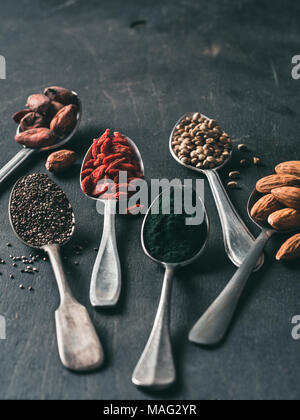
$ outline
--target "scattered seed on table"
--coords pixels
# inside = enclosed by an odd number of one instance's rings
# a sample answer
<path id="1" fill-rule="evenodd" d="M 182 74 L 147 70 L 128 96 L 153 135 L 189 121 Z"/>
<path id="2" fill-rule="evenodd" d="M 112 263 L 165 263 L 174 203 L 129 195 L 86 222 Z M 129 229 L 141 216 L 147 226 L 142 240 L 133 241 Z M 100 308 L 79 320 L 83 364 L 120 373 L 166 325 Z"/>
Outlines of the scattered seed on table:
<path id="1" fill-rule="evenodd" d="M 76 261 L 74 263 L 76 266 L 80 264 L 78 263 L 80 262 Z"/>
<path id="2" fill-rule="evenodd" d="M 13 267 L 17 267 L 17 264 L 15 263 L 13 263 Z"/>
<path id="3" fill-rule="evenodd" d="M 38 272 L 38 269 L 34 267 L 33 270 L 34 272 Z"/>
<path id="4" fill-rule="evenodd" d="M 47 261 L 47 258 L 45 257 L 41 260 L 46 261 Z"/>
<path id="5" fill-rule="evenodd" d="M 240 162 L 240 165 L 243 166 L 243 167 L 248 166 L 248 161 L 246 159 L 242 159 Z"/>
<path id="6" fill-rule="evenodd" d="M 239 179 L 241 175 L 242 174 L 238 171 L 233 171 L 229 173 L 229 178 L 234 179 Z"/>
<path id="7" fill-rule="evenodd" d="M 98 248 L 94 248 L 94 251 L 97 252 L 98 252 Z"/>
<path id="8" fill-rule="evenodd" d="M 5 244 L 8 246 L 6 247 L 12 247 L 12 244 L 10 243 Z"/>
<path id="9" fill-rule="evenodd" d="M 14 279 L 14 276 L 12 275 L 8 276 L 11 278 L 9 279 Z"/>
<path id="10" fill-rule="evenodd" d="M 238 183 L 233 181 L 227 183 L 227 188 L 232 189 L 234 189 L 238 187 Z"/>
<path id="11" fill-rule="evenodd" d="M 257 157 L 254 157 L 253 160 L 254 165 L 260 165 L 261 161 L 261 159 Z"/>
<path id="12" fill-rule="evenodd" d="M 29 286 L 28 289 L 30 291 L 34 291 L 33 287 L 31 286 Z"/>
<path id="13" fill-rule="evenodd" d="M 24 287 L 21 283 L 19 286 L 20 289 L 24 289 Z"/>

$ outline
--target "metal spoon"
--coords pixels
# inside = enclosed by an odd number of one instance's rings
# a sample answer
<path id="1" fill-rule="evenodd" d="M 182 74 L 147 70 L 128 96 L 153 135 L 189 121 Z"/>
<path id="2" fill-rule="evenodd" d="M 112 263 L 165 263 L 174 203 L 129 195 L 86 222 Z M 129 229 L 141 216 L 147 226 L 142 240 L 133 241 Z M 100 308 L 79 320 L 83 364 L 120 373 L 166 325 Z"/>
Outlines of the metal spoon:
<path id="1" fill-rule="evenodd" d="M 79 371 L 86 371 L 95 369 L 101 366 L 104 360 L 104 356 L 102 347 L 86 308 L 77 302 L 73 296 L 65 275 L 60 254 L 60 245 L 54 244 L 48 244 L 39 248 L 27 243 L 16 231 L 12 220 L 11 203 L 13 192 L 16 187 L 22 178 L 15 184 L 10 197 L 9 206 L 9 212 L 10 222 L 13 230 L 18 239 L 26 245 L 36 249 L 41 249 L 48 253 L 57 283 L 60 295 L 60 305 L 55 314 L 57 339 L 60 358 L 63 365 L 70 370 Z M 75 217 L 74 223 L 73 234 L 75 227 Z M 64 246 L 71 238 L 63 244 Z"/>
<path id="2" fill-rule="evenodd" d="M 208 309 L 191 330 L 189 336 L 189 340 L 195 343 L 205 345 L 216 345 L 223 339 L 228 329 L 245 286 L 256 264 L 268 241 L 274 234 L 292 232 L 277 231 L 267 224 L 260 224 L 253 219 L 250 214 L 252 208 L 255 203 L 262 195 L 255 190 L 251 194 L 248 204 L 248 213 L 250 218 L 262 231 L 250 249 L 243 263 L 232 278 L 224 290 Z"/>
<path id="3" fill-rule="evenodd" d="M 231 202 L 219 176 L 217 172 L 228 163 L 232 156 L 233 150 L 231 150 L 230 156 L 223 164 L 216 168 L 212 169 L 200 169 L 193 166 L 185 164 L 181 161 L 173 150 L 172 145 L 172 138 L 177 125 L 186 117 L 192 117 L 194 113 L 187 113 L 180 118 L 175 124 L 170 136 L 169 147 L 171 154 L 176 161 L 183 166 L 202 174 L 206 176 L 213 194 L 219 215 L 222 227 L 225 249 L 228 256 L 235 265 L 239 267 L 244 260 L 255 239 L 254 238 L 242 220 Z M 264 256 L 262 255 L 258 262 L 256 269 L 260 269 L 264 262 Z M 203 117 L 208 118 L 204 114 Z"/>
<path id="4" fill-rule="evenodd" d="M 0 186 L 9 176 L 31 156 L 34 154 L 57 149 L 61 147 L 71 140 L 77 131 L 79 127 L 82 114 L 82 108 L 81 103 L 76 92 L 73 91 L 72 93 L 77 96 L 78 102 L 78 106 L 77 121 L 76 125 L 73 130 L 66 138 L 62 139 L 58 142 L 53 145 L 36 149 L 30 148 L 26 146 L 22 146 L 21 150 L 2 168 L 0 170 Z M 19 124 L 17 128 L 16 134 L 18 134 L 22 131 Z"/>
<path id="5" fill-rule="evenodd" d="M 149 254 L 144 241 L 144 232 L 146 220 L 152 208 L 156 202 L 164 192 L 156 198 L 149 209 L 144 219 L 141 235 L 141 241 L 144 252 L 151 259 L 165 268 L 165 273 L 159 306 L 151 334 L 145 348 L 132 376 L 132 381 L 135 385 L 151 389 L 164 389 L 172 385 L 176 379 L 176 372 L 172 352 L 172 348 L 170 334 L 170 304 L 173 279 L 176 270 L 180 267 L 186 266 L 197 260 L 204 251 L 208 240 L 209 232 L 209 219 L 204 205 L 200 198 L 198 198 L 201 203 L 204 215 L 204 221 L 206 228 L 206 239 L 196 255 L 189 260 L 178 263 L 167 263 L 156 259 Z"/>
<path id="6" fill-rule="evenodd" d="M 102 239 L 95 263 L 93 269 L 90 288 L 90 299 L 92 306 L 97 307 L 115 306 L 119 299 L 121 288 L 121 270 L 119 257 L 117 248 L 115 228 L 115 219 L 117 200 L 104 200 L 100 198 L 96 198 L 85 194 L 86 196 L 97 201 L 96 207 L 98 212 L 102 214 L 102 209 L 99 209 L 99 204 L 104 204 L 105 208 L 104 213 L 104 221 Z M 134 151 L 139 163 L 142 173 L 144 173 L 144 164 L 140 153 L 135 143 L 130 138 L 126 137 L 127 141 Z M 86 162 L 92 158 L 92 145 L 86 155 L 83 161 L 81 173 Z"/>

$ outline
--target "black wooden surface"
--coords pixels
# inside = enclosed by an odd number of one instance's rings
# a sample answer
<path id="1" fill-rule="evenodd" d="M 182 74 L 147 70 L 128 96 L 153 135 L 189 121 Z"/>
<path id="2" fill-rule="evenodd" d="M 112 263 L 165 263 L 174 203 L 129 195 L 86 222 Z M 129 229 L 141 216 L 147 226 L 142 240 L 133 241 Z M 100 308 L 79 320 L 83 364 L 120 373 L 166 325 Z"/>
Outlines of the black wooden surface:
<path id="1" fill-rule="evenodd" d="M 0 52 L 7 60 L 7 80 L 0 80 L 1 101 L 0 105 L 1 139 L 0 165 L 4 165 L 20 148 L 13 141 L 15 125 L 9 116 L 22 107 L 29 94 L 40 92 L 44 86 L 56 84 L 78 91 L 85 109 L 80 131 L 70 146 L 83 156 L 93 137 L 108 127 L 124 132 L 136 141 L 143 155 L 148 178 L 195 178 L 194 174 L 179 166 L 168 154 L 168 137 L 174 122 L 186 111 L 198 110 L 217 119 L 236 142 L 246 142 L 252 151 L 248 156 L 260 156 L 264 166 L 244 169 L 240 190 L 229 192 L 232 200 L 253 232 L 257 233 L 246 217 L 247 198 L 257 178 L 270 173 L 277 162 L 299 157 L 299 83 L 291 78 L 291 57 L 299 52 L 299 3 L 294 1 L 242 0 L 169 0 L 31 1 L 1 0 Z M 1 189 L 0 212 L 1 239 L 0 256 L 8 262 L 0 268 L 0 311 L 7 319 L 7 340 L 0 341 L 0 399 L 140 399 L 147 398 L 206 399 L 299 399 L 300 343 L 291 338 L 291 318 L 300 312 L 300 286 L 299 263 L 287 265 L 275 263 L 274 254 L 283 238 L 278 236 L 267 246 L 267 260 L 263 270 L 252 277 L 228 337 L 219 348 L 207 350 L 190 344 L 187 339 L 188 330 L 226 284 L 236 269 L 225 256 L 218 217 L 207 183 L 205 198 L 212 224 L 209 246 L 205 256 L 195 265 L 179 273 L 174 289 L 172 307 L 172 331 L 178 375 L 177 385 L 166 394 L 143 393 L 131 384 L 131 375 L 151 329 L 161 289 L 162 269 L 151 262 L 142 252 L 139 239 L 141 219 L 118 218 L 117 231 L 123 274 L 123 289 L 120 303 L 115 310 L 94 310 L 89 304 L 88 294 L 91 271 L 102 229 L 102 218 L 96 213 L 95 204 L 84 197 L 79 189 L 78 168 L 69 175 L 55 179 L 64 189 L 73 205 L 77 219 L 76 243 L 88 242 L 82 257 L 72 256 L 66 267 L 72 289 L 79 300 L 87 306 L 105 348 L 107 365 L 99 372 L 80 375 L 65 371 L 58 358 L 53 316 L 59 299 L 50 265 L 44 262 L 35 277 L 21 277 L 19 270 L 11 267 L 8 255 L 27 255 L 31 252 L 14 238 L 9 224 L 7 210 L 9 195 L 15 177 Z M 45 156 L 37 156 L 18 175 L 44 171 Z M 222 174 L 225 181 L 228 169 L 237 168 L 241 156 L 237 151 L 233 162 Z M 35 289 L 33 293 L 17 288 L 20 283 Z M 7 242 L 14 244 L 12 249 L 6 247 Z M 80 264 L 77 268 L 73 263 L 77 258 Z M 16 279 L 8 279 L 11 272 Z"/>

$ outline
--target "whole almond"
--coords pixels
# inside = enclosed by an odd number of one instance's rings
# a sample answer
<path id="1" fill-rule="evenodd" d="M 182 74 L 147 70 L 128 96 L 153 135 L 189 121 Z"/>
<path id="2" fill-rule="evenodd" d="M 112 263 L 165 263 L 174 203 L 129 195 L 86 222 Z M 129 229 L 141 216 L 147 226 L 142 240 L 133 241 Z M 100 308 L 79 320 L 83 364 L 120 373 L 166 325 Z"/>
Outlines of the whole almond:
<path id="1" fill-rule="evenodd" d="M 68 150 L 61 150 L 53 153 L 49 155 L 47 160 L 46 163 L 46 169 L 51 172 L 58 173 L 63 171 L 71 167 L 75 162 L 77 158 L 77 156 L 75 152 Z"/>
<path id="2" fill-rule="evenodd" d="M 29 96 L 27 100 L 26 106 L 32 111 L 37 112 L 40 114 L 45 115 L 50 107 L 51 103 L 50 99 L 45 95 L 41 94 L 34 94 L 30 96 Z"/>
<path id="3" fill-rule="evenodd" d="M 41 114 L 34 112 L 29 112 L 21 119 L 20 124 L 22 131 L 25 131 L 29 129 L 35 128 L 46 127 L 47 124 L 45 118 Z"/>
<path id="4" fill-rule="evenodd" d="M 287 230 L 296 229 L 300 227 L 300 211 L 294 209 L 286 208 L 277 211 L 269 215 L 268 220 L 268 222 L 274 229 L 283 231 Z"/>
<path id="5" fill-rule="evenodd" d="M 276 256 L 277 261 L 284 260 L 294 260 L 300 258 L 300 234 L 296 234 L 285 242 L 281 247 L 278 252 Z"/>
<path id="6" fill-rule="evenodd" d="M 28 147 L 33 148 L 37 148 L 44 147 L 52 145 L 56 142 L 56 136 L 52 131 L 47 128 L 35 128 L 22 132 L 15 136 L 15 141 Z"/>
<path id="7" fill-rule="evenodd" d="M 300 188 L 294 187 L 280 187 L 282 188 L 277 188 L 272 190 L 271 192 L 274 197 L 281 203 L 285 205 L 287 207 L 294 209 L 300 209 Z"/>
<path id="8" fill-rule="evenodd" d="M 274 189 L 286 186 L 300 186 L 300 177 L 297 177 L 293 175 L 283 174 L 275 174 L 263 178 L 258 181 L 256 185 L 256 187 L 257 191 L 264 194 L 268 194 L 270 193 L 272 189 Z"/>
<path id="9" fill-rule="evenodd" d="M 273 213 L 282 208 L 282 206 L 275 198 L 272 194 L 269 194 L 264 196 L 259 200 L 257 201 L 251 210 L 251 217 L 255 220 L 259 222 L 266 222 L 268 218 L 269 215 Z"/>
<path id="10" fill-rule="evenodd" d="M 279 174 L 289 174 L 294 175 L 300 177 L 300 161 L 287 161 L 289 162 L 284 162 L 276 166 L 275 171 Z"/>
<path id="11" fill-rule="evenodd" d="M 56 86 L 52 86 L 50 87 L 49 87 L 44 90 L 44 94 L 52 101 L 54 101 L 62 103 L 64 105 L 75 104 L 79 103 L 77 97 L 73 92 L 68 89 L 62 87 Z"/>
<path id="12" fill-rule="evenodd" d="M 64 107 L 55 115 L 50 124 L 50 129 L 54 131 L 59 137 L 64 137 L 68 135 L 75 128 L 77 121 L 77 106 L 75 105 L 68 105 Z"/>

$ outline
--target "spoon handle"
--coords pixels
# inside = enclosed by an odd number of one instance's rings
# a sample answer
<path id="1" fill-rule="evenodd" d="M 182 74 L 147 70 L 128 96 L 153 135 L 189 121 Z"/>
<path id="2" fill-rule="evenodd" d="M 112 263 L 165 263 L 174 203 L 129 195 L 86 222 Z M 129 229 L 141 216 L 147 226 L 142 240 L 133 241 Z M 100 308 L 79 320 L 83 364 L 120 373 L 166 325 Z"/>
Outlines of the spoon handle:
<path id="1" fill-rule="evenodd" d="M 121 271 L 116 239 L 115 226 L 116 200 L 105 200 L 104 223 L 102 238 L 98 254 L 95 263 L 92 274 L 90 292 L 90 296 L 91 304 L 95 307 L 113 306 L 117 303 L 120 295 L 121 287 Z"/>
<path id="2" fill-rule="evenodd" d="M 43 248 L 48 253 L 57 282 L 61 300 L 60 306 L 55 313 L 57 338 L 60 358 L 64 366 L 69 369 L 76 371 L 85 371 L 94 369 L 102 365 L 104 358 L 103 350 L 96 332 L 87 311 L 85 307 L 78 303 L 73 296 L 64 273 L 63 267 L 60 255 L 60 250 L 58 245 L 48 245 Z"/>
<path id="3" fill-rule="evenodd" d="M 143 353 L 134 371 L 132 378 L 132 382 L 138 386 L 154 389 L 162 389 L 166 388 L 174 383 L 176 378 L 176 373 L 173 359 L 170 335 L 169 327 L 170 321 L 170 305 L 172 286 L 173 281 L 174 269 L 167 267 L 164 279 L 162 291 L 159 305 L 153 328 L 150 336 Z"/>
<path id="4" fill-rule="evenodd" d="M 223 184 L 216 170 L 205 170 L 205 173 L 208 179 L 215 201 L 219 214 L 222 227 L 225 249 L 228 256 L 235 265 L 239 267 L 243 262 L 255 240 L 234 207 L 228 196 Z M 257 263 L 256 268 L 259 269 L 264 262 L 263 254 Z"/>
<path id="5" fill-rule="evenodd" d="M 0 169 L 0 185 L 21 165 L 22 165 L 25 160 L 34 153 L 35 153 L 35 149 L 26 148 L 22 148 L 5 166 Z"/>
<path id="6" fill-rule="evenodd" d="M 189 340 L 195 343 L 203 345 L 216 345 L 223 339 L 228 329 L 242 293 L 244 289 L 248 279 L 252 272 L 265 246 L 269 239 L 275 232 L 272 230 L 264 230 L 256 240 L 243 263 L 232 278 L 226 287 L 216 300 L 212 304 L 191 330 L 189 336 Z"/>

